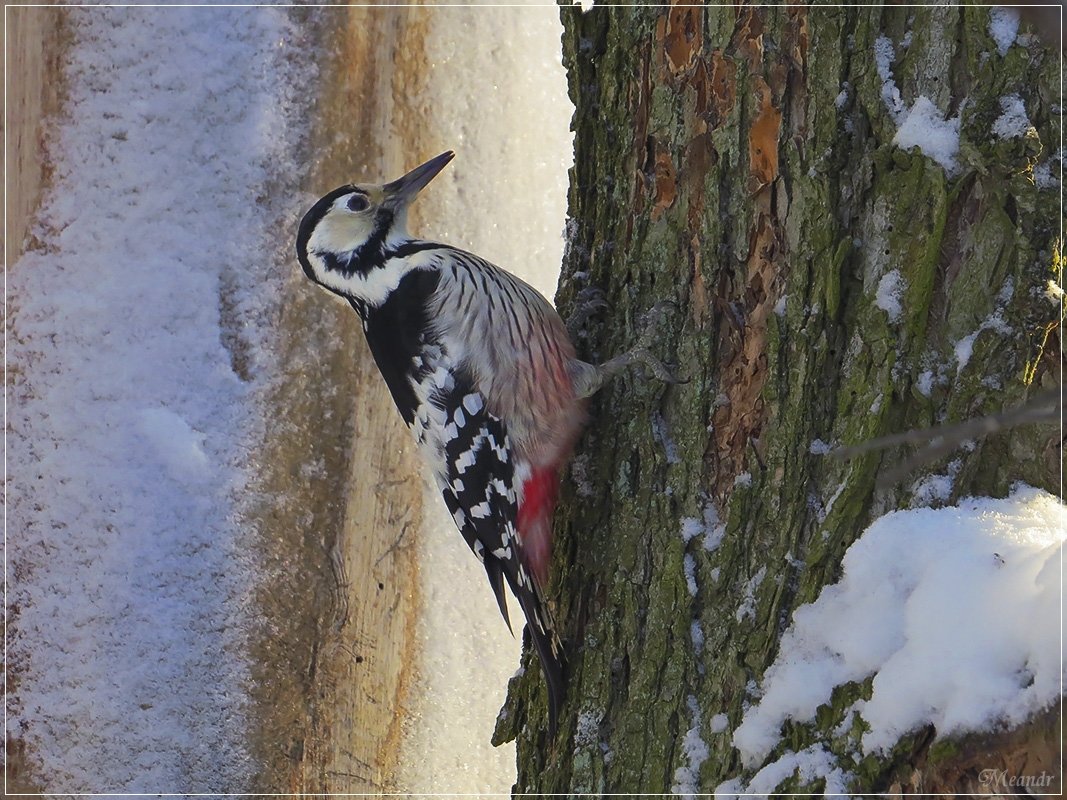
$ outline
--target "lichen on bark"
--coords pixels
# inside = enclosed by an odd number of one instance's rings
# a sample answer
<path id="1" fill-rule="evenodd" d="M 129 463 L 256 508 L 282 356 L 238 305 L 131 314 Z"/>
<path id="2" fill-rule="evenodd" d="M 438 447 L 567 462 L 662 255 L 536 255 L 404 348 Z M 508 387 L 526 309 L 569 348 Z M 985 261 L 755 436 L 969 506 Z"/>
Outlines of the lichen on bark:
<path id="1" fill-rule="evenodd" d="M 1002 58 L 990 36 L 988 7 L 795 7 L 709 6 L 563 8 L 564 52 L 573 103 L 576 157 L 571 179 L 569 245 L 557 300 L 565 313 L 587 284 L 604 290 L 612 310 L 594 321 L 579 345 L 582 357 L 603 360 L 633 342 L 641 313 L 661 299 L 676 304 L 661 328 L 660 352 L 689 382 L 666 387 L 637 372 L 608 387 L 592 402 L 590 427 L 576 455 L 582 479 L 564 481 L 550 594 L 568 646 L 568 695 L 558 736 L 546 741 L 543 691 L 534 668 L 514 680 L 495 739 L 518 738 L 518 792 L 665 792 L 690 777 L 706 792 L 728 778 L 747 776 L 730 741 L 795 609 L 838 578 L 843 553 L 875 516 L 913 503 L 912 477 L 887 489 L 876 489 L 877 475 L 907 455 L 901 449 L 841 461 L 824 457 L 811 443 L 847 444 L 910 428 L 960 420 L 1019 402 L 1059 378 L 1059 316 L 1041 294 L 1058 261 L 1058 195 L 1035 180 L 1035 169 L 1052 163 L 1060 135 L 1058 55 L 1024 33 Z M 854 735 L 833 735 L 853 701 L 870 691 L 869 681 L 839 688 L 811 723 L 787 725 L 775 755 L 822 743 L 851 775 L 855 792 L 968 784 L 963 763 L 924 729 L 904 738 L 889 755 L 856 757 Z M 1036 427 L 991 437 L 954 453 L 952 501 L 970 493 L 1003 496 L 1016 479 L 1055 491 L 1063 445 L 1052 430 Z M 922 95 L 960 125 L 956 170 L 893 143 L 900 117 L 887 101 L 874 49 L 883 35 L 895 46 L 889 74 L 906 110 Z M 1033 130 L 1018 138 L 999 139 L 990 132 L 1005 95 L 1022 96 Z M 715 548 L 681 534 L 684 519 L 723 521 L 726 533 Z M 896 269 L 899 309 L 879 297 L 879 285 Z M 691 728 L 709 748 L 703 760 L 684 744 Z M 790 779 L 778 791 L 819 789 Z M 946 472 L 946 459 L 927 470 Z"/>

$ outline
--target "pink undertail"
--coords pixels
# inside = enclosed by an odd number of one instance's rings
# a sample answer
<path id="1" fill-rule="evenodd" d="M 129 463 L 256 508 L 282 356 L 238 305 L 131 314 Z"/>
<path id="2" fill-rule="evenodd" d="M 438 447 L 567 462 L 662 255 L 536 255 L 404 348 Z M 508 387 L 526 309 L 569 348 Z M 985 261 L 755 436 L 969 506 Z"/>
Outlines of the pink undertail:
<path id="1" fill-rule="evenodd" d="M 551 558 L 552 534 L 552 519 L 558 491 L 558 478 L 555 469 L 548 467 L 536 469 L 524 484 L 522 502 L 518 512 L 518 532 L 529 567 L 538 586 L 543 588 L 547 582 L 549 565 Z"/>

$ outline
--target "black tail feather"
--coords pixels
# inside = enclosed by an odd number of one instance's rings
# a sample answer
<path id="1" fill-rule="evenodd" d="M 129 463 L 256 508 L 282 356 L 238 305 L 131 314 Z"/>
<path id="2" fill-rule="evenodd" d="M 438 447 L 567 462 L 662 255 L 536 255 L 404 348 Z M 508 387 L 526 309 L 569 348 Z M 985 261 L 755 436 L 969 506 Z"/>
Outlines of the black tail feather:
<path id="1" fill-rule="evenodd" d="M 512 587 L 527 620 L 526 629 L 531 638 L 541 664 L 548 695 L 549 739 L 554 739 L 557 728 L 559 714 L 565 695 L 565 687 L 562 662 L 554 645 L 554 633 L 545 625 L 544 616 L 540 611 L 540 604 L 535 594 L 528 589 L 518 589 L 513 585 Z"/>
<path id="2" fill-rule="evenodd" d="M 489 581 L 497 601 L 500 612 L 510 632 L 514 635 L 510 620 L 505 597 L 504 584 L 504 574 L 501 562 L 494 558 L 486 558 L 484 561 L 484 566 Z"/>

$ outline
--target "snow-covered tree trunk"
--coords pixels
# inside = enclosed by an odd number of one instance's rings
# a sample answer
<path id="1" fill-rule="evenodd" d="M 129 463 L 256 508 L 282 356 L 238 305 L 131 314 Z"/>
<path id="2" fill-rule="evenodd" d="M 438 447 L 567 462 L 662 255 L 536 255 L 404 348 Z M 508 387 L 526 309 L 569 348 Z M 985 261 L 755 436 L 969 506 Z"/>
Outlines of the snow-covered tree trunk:
<path id="1" fill-rule="evenodd" d="M 1016 481 L 1057 492 L 1063 443 L 1051 426 L 1029 426 L 974 442 L 883 489 L 876 480 L 911 452 L 901 448 L 840 461 L 827 450 L 898 431 L 984 415 L 1023 401 L 1060 378 L 1060 308 L 1047 289 L 1060 264 L 1058 54 L 1017 26 L 1012 14 L 983 7 L 820 8 L 785 7 L 564 8 L 564 52 L 575 110 L 576 158 L 570 194 L 570 241 L 558 301 L 566 312 L 586 285 L 604 289 L 612 309 L 590 322 L 581 355 L 602 361 L 634 341 L 642 312 L 661 299 L 677 304 L 663 325 L 659 351 L 689 382 L 667 387 L 638 374 L 618 380 L 592 401 L 590 426 L 564 484 L 551 595 L 569 650 L 567 701 L 556 740 L 545 741 L 545 694 L 533 663 L 513 682 L 496 739 L 519 738 L 517 792 L 709 791 L 789 754 L 817 747 L 826 769 L 799 773 L 783 759 L 778 791 L 821 789 L 835 774 L 850 791 L 968 791 L 978 787 L 980 769 L 1034 772 L 1057 763 L 1055 709 L 1014 731 L 941 738 L 926 724 L 883 752 L 859 754 L 850 720 L 854 701 L 871 695 L 871 678 L 842 684 L 810 723 L 787 722 L 777 745 L 761 760 L 743 762 L 733 738 L 797 609 L 841 577 L 842 556 L 872 520 L 896 508 L 949 505 L 968 495 L 1006 496 Z"/>
<path id="2" fill-rule="evenodd" d="M 395 790 L 399 748 L 417 648 L 415 626 L 419 603 L 416 544 L 422 520 L 422 490 L 415 448 L 385 388 L 350 307 L 328 300 L 298 272 L 292 259 L 293 218 L 278 222 L 284 236 L 286 268 L 291 270 L 291 292 L 280 320 L 282 379 L 269 402 L 282 419 L 268 430 L 263 444 L 260 529 L 264 532 L 266 574 L 257 598 L 267 620 L 252 648 L 257 670 L 254 698 L 261 729 L 253 738 L 260 765 L 256 791 L 306 794 Z M 312 131 L 301 161 L 308 166 L 304 191 L 318 197 L 351 175 L 400 173 L 405 163 L 388 131 L 389 117 L 375 110 L 398 66 L 380 63 L 404 29 L 403 19 L 353 7 L 329 11 L 293 10 L 312 43 L 324 54 L 313 108 L 308 113 Z M 414 49 L 418 39 L 407 29 L 408 41 Z M 353 105 L 366 111 L 353 117 Z"/>

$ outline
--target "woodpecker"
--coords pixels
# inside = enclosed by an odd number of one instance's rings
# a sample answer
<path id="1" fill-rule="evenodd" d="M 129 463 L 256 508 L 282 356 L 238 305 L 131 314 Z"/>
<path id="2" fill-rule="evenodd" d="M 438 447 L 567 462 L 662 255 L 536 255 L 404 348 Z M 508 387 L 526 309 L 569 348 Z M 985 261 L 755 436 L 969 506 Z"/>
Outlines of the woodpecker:
<path id="1" fill-rule="evenodd" d="M 455 156 L 449 150 L 385 185 L 349 184 L 327 193 L 308 210 L 300 224 L 295 247 L 307 278 L 348 302 L 359 316 L 371 352 L 404 421 L 412 431 L 447 507 L 468 546 L 481 561 L 504 620 L 511 628 L 504 592 L 505 582 L 517 599 L 542 667 L 548 690 L 549 732 L 553 736 L 564 693 L 562 649 L 543 596 L 551 557 L 552 521 L 560 470 L 569 458 L 586 418 L 586 399 L 611 377 L 634 363 L 645 363 L 662 380 L 671 380 L 670 372 L 651 356 L 646 336 L 632 350 L 604 364 L 594 365 L 578 360 L 566 324 L 543 296 L 517 277 L 475 255 L 449 245 L 411 237 L 406 228 L 407 209 L 416 196 Z"/>

